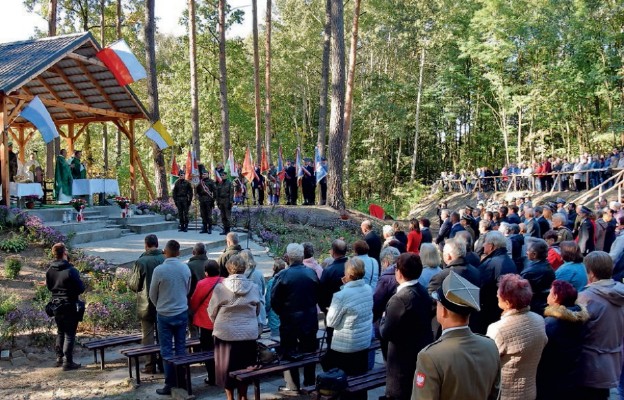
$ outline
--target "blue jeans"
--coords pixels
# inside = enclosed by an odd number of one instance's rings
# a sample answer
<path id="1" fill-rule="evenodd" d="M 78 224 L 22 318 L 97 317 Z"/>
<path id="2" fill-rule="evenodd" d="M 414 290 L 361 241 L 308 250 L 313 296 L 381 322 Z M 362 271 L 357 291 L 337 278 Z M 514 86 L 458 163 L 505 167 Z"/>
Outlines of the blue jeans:
<path id="1" fill-rule="evenodd" d="M 175 342 L 175 355 L 177 356 L 186 354 L 186 330 L 188 319 L 187 310 L 177 315 L 171 316 L 157 315 L 158 328 L 158 336 L 161 355 L 164 361 L 165 386 L 174 387 L 176 382 L 175 370 L 165 361 L 173 357 L 174 349 L 173 342 Z"/>

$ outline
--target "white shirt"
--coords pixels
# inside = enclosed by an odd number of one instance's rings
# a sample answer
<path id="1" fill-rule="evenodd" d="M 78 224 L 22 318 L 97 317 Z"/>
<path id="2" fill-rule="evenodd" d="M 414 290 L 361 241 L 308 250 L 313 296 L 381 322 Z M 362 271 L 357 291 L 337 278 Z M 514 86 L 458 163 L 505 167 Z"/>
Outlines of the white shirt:
<path id="1" fill-rule="evenodd" d="M 465 325 L 467 326 L 461 326 L 448 328 L 443 330 L 441 334 L 441 336 L 445 334 L 446 333 L 457 330 L 464 329 L 469 329 L 469 326 Z"/>
<path id="2" fill-rule="evenodd" d="M 416 279 L 414 280 L 408 281 L 400 284 L 397 288 L 396 293 L 399 293 L 400 290 L 406 287 L 413 286 L 418 283 L 418 279 Z"/>

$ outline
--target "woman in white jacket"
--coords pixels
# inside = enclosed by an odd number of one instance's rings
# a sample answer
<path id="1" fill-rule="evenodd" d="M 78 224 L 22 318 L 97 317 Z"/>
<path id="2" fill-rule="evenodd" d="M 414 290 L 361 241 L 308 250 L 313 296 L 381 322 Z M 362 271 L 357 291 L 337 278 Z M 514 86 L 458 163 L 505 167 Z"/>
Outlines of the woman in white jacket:
<path id="1" fill-rule="evenodd" d="M 358 375 L 366 372 L 368 368 L 368 354 L 371 340 L 373 296 L 371 287 L 363 279 L 365 272 L 364 264 L 361 259 L 354 257 L 347 261 L 345 267 L 345 274 L 341 290 L 333 295 L 332 301 L 327 314 L 327 326 L 334 328 L 333 336 L 330 348 L 323 360 L 323 368 L 328 369 L 336 367 L 342 369 L 348 375 Z M 349 397 L 351 399 L 366 399 L 366 391 Z"/>

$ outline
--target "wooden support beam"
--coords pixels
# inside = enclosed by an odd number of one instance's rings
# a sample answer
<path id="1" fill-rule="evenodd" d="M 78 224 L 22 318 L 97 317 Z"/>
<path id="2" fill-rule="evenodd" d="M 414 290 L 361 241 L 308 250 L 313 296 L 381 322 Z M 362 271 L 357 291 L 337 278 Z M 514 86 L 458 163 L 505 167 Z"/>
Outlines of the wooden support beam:
<path id="1" fill-rule="evenodd" d="M 9 172 L 8 147 L 7 145 L 8 141 L 8 136 L 6 133 L 9 127 L 8 124 L 11 122 L 7 119 L 8 113 L 7 100 L 4 94 L 0 92 L 0 125 L 2 128 L 2 136 L 1 141 L 2 145 L 0 151 L 0 163 L 2 172 L 1 176 L 3 205 L 10 206 Z"/>
<path id="2" fill-rule="evenodd" d="M 7 117 L 7 120 L 10 124 L 10 121 L 14 120 L 21 111 L 24 106 L 27 103 L 23 100 L 20 100 L 13 104 L 16 104 Z"/>
<path id="3" fill-rule="evenodd" d="M 131 202 L 134 203 L 136 202 L 136 180 L 135 163 L 136 159 L 134 156 L 136 152 L 135 140 L 134 135 L 134 121 L 130 121 L 129 137 L 130 143 L 130 180 L 131 198 Z"/>
<path id="4" fill-rule="evenodd" d="M 156 198 L 154 190 L 151 183 L 148 178 L 146 174 L 140 158 L 138 152 L 135 147 L 135 153 L 136 163 L 138 167 L 144 182 L 144 184 L 147 190 L 150 197 L 150 201 L 154 200 Z"/>
<path id="5" fill-rule="evenodd" d="M 57 100 L 40 97 L 42 103 L 47 106 L 51 106 L 63 108 L 67 110 L 80 111 L 98 115 L 127 120 L 137 119 L 136 115 L 119 112 L 77 104 L 57 101 Z M 30 101 L 35 96 L 21 93 L 19 94 L 10 95 L 10 97 Z"/>
<path id="6" fill-rule="evenodd" d="M 24 164 L 26 160 L 25 159 L 25 147 L 26 143 L 24 135 L 24 131 L 23 127 L 18 129 L 19 137 L 17 141 L 17 142 L 19 149 L 18 158 L 20 162 L 20 163 Z"/>
<path id="7" fill-rule="evenodd" d="M 67 125 L 68 127 L 67 137 L 66 137 L 68 145 L 68 153 L 69 155 L 73 155 L 75 146 L 75 138 L 74 125 L 75 124 L 71 123 Z"/>
<path id="8" fill-rule="evenodd" d="M 75 53 L 70 53 L 66 55 L 67 58 L 84 63 L 95 65 L 99 66 L 106 69 L 107 68 L 105 64 L 98 59 L 96 58 L 91 58 Z"/>
<path id="9" fill-rule="evenodd" d="M 72 90 L 76 96 L 80 99 L 82 103 L 86 105 L 90 105 L 90 103 L 86 98 L 81 92 L 81 91 L 76 85 L 73 81 L 70 80 L 68 75 L 66 75 L 64 71 L 60 68 L 56 66 L 50 69 L 51 70 L 52 70 L 59 75 L 59 76 Z"/>
<path id="10" fill-rule="evenodd" d="M 115 109 L 116 107 L 114 102 L 99 83 L 92 75 L 88 69 L 83 65 L 78 63 L 78 67 L 82 70 L 84 74 L 98 91 L 102 97 L 106 100 L 111 107 L 111 108 Z"/>
<path id="11" fill-rule="evenodd" d="M 26 144 L 27 143 L 31 140 L 34 135 L 35 131 L 36 133 L 36 128 L 35 130 L 31 130 L 28 134 L 25 139 Z M 20 127 L 20 128 L 24 128 L 25 129 L 24 127 Z"/>
<path id="12" fill-rule="evenodd" d="M 14 129 L 8 128 L 7 131 L 11 136 L 12 137 L 8 139 L 16 142 L 19 141 L 18 137 L 13 130 Z"/>
<path id="13" fill-rule="evenodd" d="M 58 96 L 56 92 L 41 75 L 37 77 L 37 81 L 43 86 L 47 89 L 50 94 L 50 95 L 54 97 L 54 99 L 60 102 L 64 102 L 64 100 Z M 66 110 L 72 119 L 78 119 L 77 115 L 71 110 Z"/>

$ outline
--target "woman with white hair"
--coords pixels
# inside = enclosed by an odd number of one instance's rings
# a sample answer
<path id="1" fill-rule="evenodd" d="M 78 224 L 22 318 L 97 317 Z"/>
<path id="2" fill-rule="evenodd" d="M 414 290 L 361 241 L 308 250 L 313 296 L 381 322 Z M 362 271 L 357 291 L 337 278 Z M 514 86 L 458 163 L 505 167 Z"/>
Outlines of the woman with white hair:
<path id="1" fill-rule="evenodd" d="M 441 257 L 438 248 L 434 245 L 430 243 L 423 243 L 421 246 L 420 255 L 423 269 L 418 281 L 423 287 L 427 287 L 432 277 L 442 271 L 441 266 Z"/>
<path id="2" fill-rule="evenodd" d="M 384 225 L 382 229 L 383 236 L 384 238 L 384 242 L 382 246 L 382 249 L 388 246 L 391 241 L 395 239 L 394 234 L 394 230 L 392 226 L 390 225 Z"/>

